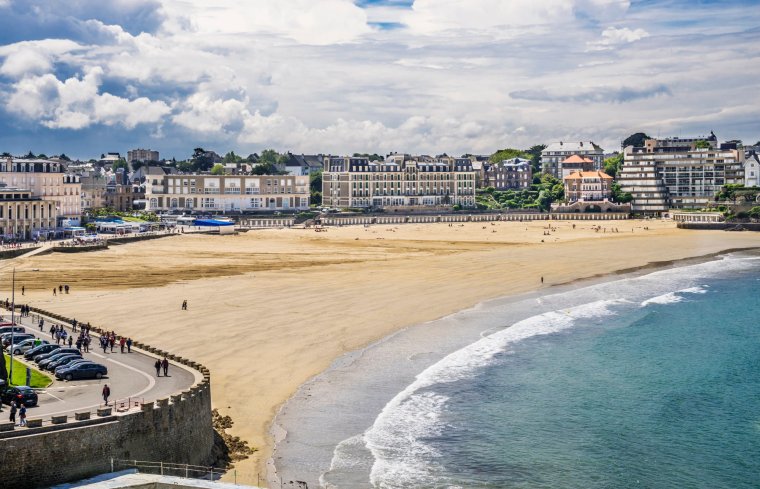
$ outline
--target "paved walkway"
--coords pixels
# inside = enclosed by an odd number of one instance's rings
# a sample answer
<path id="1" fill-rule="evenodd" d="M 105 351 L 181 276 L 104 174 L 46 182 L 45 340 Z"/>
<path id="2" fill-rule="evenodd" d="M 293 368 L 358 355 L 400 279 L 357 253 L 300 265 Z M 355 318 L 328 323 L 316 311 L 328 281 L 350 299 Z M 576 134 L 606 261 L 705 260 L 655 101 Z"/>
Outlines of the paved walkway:
<path id="1" fill-rule="evenodd" d="M 85 411 L 94 412 L 103 405 L 102 390 L 104 384 L 108 384 L 111 391 L 110 404 L 118 400 L 126 401 L 134 408 L 136 403 L 151 402 L 188 389 L 202 378 L 201 374 L 182 365 L 170 362 L 168 377 L 157 377 L 154 364 L 157 357 L 132 349 L 131 353 L 121 353 L 119 345 L 114 345 L 113 352 L 109 347 L 105 352 L 99 347 L 99 336 L 92 335 L 93 341 L 89 353 L 83 353 L 83 357 L 104 365 L 108 368 L 108 375 L 102 379 L 87 379 L 68 381 L 55 380 L 51 386 L 38 390 L 39 402 L 38 406 L 28 410 L 28 418 L 42 418 L 43 422 L 49 421 L 51 416 Z M 35 334 L 39 338 L 54 342 L 49 333 L 51 325 L 58 322 L 45 317 L 44 331 L 39 330 L 36 313 L 29 317 L 20 318 L 17 314 L 16 322 L 24 326 L 29 333 Z M 4 310 L 3 320 L 9 320 L 10 313 Z M 22 355 L 18 360 L 34 367 L 34 362 L 25 362 Z M 71 325 L 64 325 L 67 332 L 72 335 Z M 44 372 L 54 378 L 51 372 Z"/>

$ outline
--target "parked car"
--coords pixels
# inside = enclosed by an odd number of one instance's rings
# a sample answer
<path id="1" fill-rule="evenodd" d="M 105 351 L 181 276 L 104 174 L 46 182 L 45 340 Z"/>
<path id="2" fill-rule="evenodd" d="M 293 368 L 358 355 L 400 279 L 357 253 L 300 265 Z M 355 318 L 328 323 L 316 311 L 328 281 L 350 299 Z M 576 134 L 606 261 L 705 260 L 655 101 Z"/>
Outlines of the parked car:
<path id="1" fill-rule="evenodd" d="M 53 371 L 59 365 L 72 360 L 76 358 L 81 358 L 81 354 L 75 353 L 62 353 L 44 361 L 39 364 L 40 367 L 46 370 Z"/>
<path id="2" fill-rule="evenodd" d="M 65 353 L 79 353 L 79 351 L 75 348 L 61 347 L 44 354 L 40 354 L 34 357 L 34 361 L 39 365 L 41 361 L 45 360 L 55 355 Z"/>
<path id="3" fill-rule="evenodd" d="M 48 357 L 43 359 L 38 363 L 38 367 L 44 369 L 52 362 L 56 361 L 63 357 L 68 355 L 72 355 L 81 356 L 80 352 L 66 352 L 64 348 L 61 348 Z"/>
<path id="4" fill-rule="evenodd" d="M 36 356 L 46 354 L 58 349 L 61 348 L 60 345 L 54 344 L 44 344 L 25 352 L 24 356 L 27 360 L 31 360 Z"/>
<path id="5" fill-rule="evenodd" d="M 84 362 L 77 362 L 72 365 L 68 365 L 61 369 L 56 369 L 55 376 L 59 379 L 72 380 L 77 379 L 94 378 L 99 379 L 108 374 L 108 370 L 105 366 L 92 362 L 86 361 Z"/>
<path id="6" fill-rule="evenodd" d="M 4 387 L 0 395 L 2 402 L 9 405 L 13 399 L 19 401 L 28 407 L 36 406 L 38 402 L 38 397 L 36 392 L 28 386 L 17 386 L 15 387 Z"/>
<path id="7" fill-rule="evenodd" d="M 37 338 L 29 338 L 8 346 L 7 350 L 15 355 L 20 355 L 40 345 L 49 343 L 45 340 L 40 340 Z"/>
<path id="8" fill-rule="evenodd" d="M 7 348 L 12 342 L 18 343 L 19 342 L 26 339 L 34 338 L 34 335 L 27 333 L 7 333 L 1 336 L 2 340 L 2 344 L 3 348 Z"/>
<path id="9" fill-rule="evenodd" d="M 25 333 L 26 331 L 24 327 L 18 325 L 14 326 L 9 324 L 5 324 L 1 326 L 0 327 L 0 335 L 11 332 L 12 331 L 18 333 Z"/>
<path id="10" fill-rule="evenodd" d="M 79 357 L 68 363 L 62 364 L 60 364 L 55 368 L 54 373 L 56 373 L 60 370 L 71 367 L 77 364 L 82 363 L 92 362 L 93 361 L 80 357 Z"/>

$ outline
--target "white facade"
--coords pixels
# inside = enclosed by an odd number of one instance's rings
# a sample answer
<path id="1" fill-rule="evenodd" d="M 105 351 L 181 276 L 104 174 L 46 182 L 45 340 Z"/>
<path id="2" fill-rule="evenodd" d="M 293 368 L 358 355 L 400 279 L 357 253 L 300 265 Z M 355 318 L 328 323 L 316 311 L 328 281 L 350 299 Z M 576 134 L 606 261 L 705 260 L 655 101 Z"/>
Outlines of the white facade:
<path id="1" fill-rule="evenodd" d="M 745 183 L 743 184 L 747 187 L 755 187 L 760 186 L 760 157 L 756 154 L 752 154 L 745 160 L 744 177 Z"/>
<path id="2" fill-rule="evenodd" d="M 188 212 L 249 212 L 273 210 L 308 210 L 310 193 L 308 176 L 275 175 L 252 176 L 248 175 L 224 176 L 200 175 L 166 175 L 163 179 L 163 187 L 159 193 L 156 185 L 147 186 L 151 191 L 146 194 L 146 209 L 150 211 L 165 211 L 180 210 Z"/>
<path id="3" fill-rule="evenodd" d="M 548 173 L 558 178 L 564 177 L 562 170 L 562 162 L 569 157 L 573 155 L 589 158 L 594 162 L 593 170 L 599 170 L 603 168 L 604 153 L 603 149 L 591 141 L 569 142 L 562 141 L 549 144 L 542 152 L 541 157 L 541 172 Z"/>

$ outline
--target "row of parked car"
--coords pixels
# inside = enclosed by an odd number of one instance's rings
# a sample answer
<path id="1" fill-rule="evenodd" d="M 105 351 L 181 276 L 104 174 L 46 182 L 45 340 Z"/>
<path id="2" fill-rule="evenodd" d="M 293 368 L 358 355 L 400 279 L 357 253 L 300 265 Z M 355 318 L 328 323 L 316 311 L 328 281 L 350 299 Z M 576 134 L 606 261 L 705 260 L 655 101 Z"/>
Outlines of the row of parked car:
<path id="1" fill-rule="evenodd" d="M 83 358 L 81 352 L 75 348 L 52 344 L 45 340 L 40 339 L 25 331 L 24 327 L 5 324 L 0 324 L 0 340 L 4 348 L 16 355 L 24 355 L 25 359 L 34 361 L 41 370 L 51 371 L 60 380 L 69 380 L 93 378 L 99 379 L 107 375 L 108 371 L 105 366 Z"/>

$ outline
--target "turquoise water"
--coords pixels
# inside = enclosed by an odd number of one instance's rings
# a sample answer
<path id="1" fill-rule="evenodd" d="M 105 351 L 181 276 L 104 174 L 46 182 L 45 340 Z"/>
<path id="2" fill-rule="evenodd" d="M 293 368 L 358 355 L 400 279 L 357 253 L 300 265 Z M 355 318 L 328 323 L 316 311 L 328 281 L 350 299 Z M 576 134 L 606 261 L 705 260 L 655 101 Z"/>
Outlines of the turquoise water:
<path id="1" fill-rule="evenodd" d="M 376 487 L 557 488 L 760 488 L 760 260 L 754 259 L 676 269 L 579 293 L 576 305 L 563 296 L 563 307 L 538 314 L 485 337 L 430 367 L 386 406 L 362 439 L 374 456 L 369 484 Z"/>

